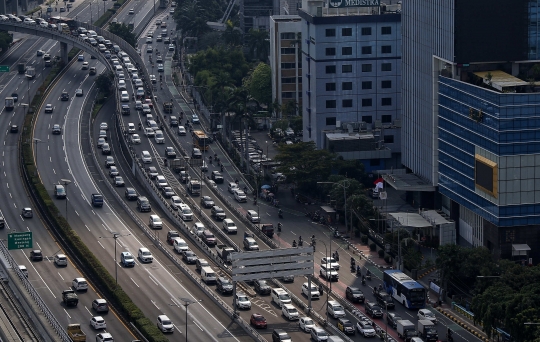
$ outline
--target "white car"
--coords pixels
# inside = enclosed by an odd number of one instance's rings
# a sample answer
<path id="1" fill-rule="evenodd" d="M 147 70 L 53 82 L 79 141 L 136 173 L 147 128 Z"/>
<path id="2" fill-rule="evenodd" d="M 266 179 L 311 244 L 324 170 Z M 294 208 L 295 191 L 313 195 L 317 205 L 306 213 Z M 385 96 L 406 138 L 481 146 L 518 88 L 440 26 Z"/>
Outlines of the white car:
<path id="1" fill-rule="evenodd" d="M 121 92 L 121 102 L 129 102 L 130 100 L 128 92 L 124 90 L 124 91 Z"/>
<path id="2" fill-rule="evenodd" d="M 108 124 L 106 122 L 102 122 L 100 125 L 100 130 L 104 130 L 107 131 L 108 129 Z"/>
<path id="3" fill-rule="evenodd" d="M 161 219 L 158 215 L 150 215 L 149 223 L 149 227 L 153 228 L 154 229 L 162 229 L 163 225 L 163 223 Z"/>
<path id="4" fill-rule="evenodd" d="M 251 302 L 248 297 L 248 296 L 243 293 L 236 293 L 236 304 L 239 309 L 244 309 L 248 310 L 251 309 Z"/>
<path id="5" fill-rule="evenodd" d="M 370 321 L 362 321 L 362 320 L 357 322 L 356 327 L 358 331 L 362 336 L 367 337 L 372 337 L 376 336 L 376 332 L 372 325 Z"/>
<path id="6" fill-rule="evenodd" d="M 320 265 L 320 276 L 330 281 L 338 281 L 339 277 L 338 273 L 334 268 L 327 264 L 328 265 Z"/>
<path id="7" fill-rule="evenodd" d="M 163 333 L 170 332 L 172 333 L 174 330 L 174 326 L 171 320 L 165 315 L 159 315 L 157 319 L 157 326 Z"/>
<path id="8" fill-rule="evenodd" d="M 247 202 L 247 197 L 245 193 L 240 189 L 235 189 L 234 192 L 234 196 L 237 201 L 242 203 L 243 202 Z"/>
<path id="9" fill-rule="evenodd" d="M 151 109 L 149 105 L 145 103 L 146 104 L 142 104 L 142 108 L 143 114 L 150 114 L 152 113 Z"/>
<path id="10" fill-rule="evenodd" d="M 192 114 L 192 120 L 193 124 L 199 124 L 200 122 L 198 115 L 194 114 Z"/>
<path id="11" fill-rule="evenodd" d="M 178 253 L 180 254 L 184 252 L 182 251 L 188 250 L 189 248 L 188 244 L 182 238 L 176 237 L 174 237 L 172 242 L 174 250 Z"/>
<path id="12" fill-rule="evenodd" d="M 114 340 L 111 334 L 109 333 L 101 333 L 96 335 L 96 342 L 113 342 Z"/>
<path id="13" fill-rule="evenodd" d="M 141 140 L 139 135 L 137 134 L 132 134 L 130 138 L 130 139 L 133 145 L 134 144 L 141 144 Z"/>
<path id="14" fill-rule="evenodd" d="M 310 332 L 312 340 L 316 342 L 317 342 L 327 341 L 329 336 L 327 332 L 324 329 L 316 327 L 316 328 L 311 329 L 311 332 Z"/>
<path id="15" fill-rule="evenodd" d="M 107 327 L 105 320 L 100 316 L 93 316 L 90 321 L 90 325 L 96 330 L 102 329 L 106 329 Z"/>
<path id="16" fill-rule="evenodd" d="M 172 196 L 171 199 L 171 208 L 174 210 L 178 210 L 179 205 L 182 204 L 183 204 L 183 202 L 179 196 Z"/>
<path id="17" fill-rule="evenodd" d="M 311 330 L 312 329 L 316 327 L 315 323 L 314 322 L 310 317 L 305 317 L 305 316 L 299 318 L 299 327 L 305 332 L 309 333 Z"/>
<path id="18" fill-rule="evenodd" d="M 142 247 L 140 247 L 138 252 L 138 256 L 141 261 L 141 262 L 146 263 L 148 262 L 149 263 L 153 262 L 153 256 L 149 250 L 148 248 Z"/>
<path id="19" fill-rule="evenodd" d="M 437 324 L 437 319 L 433 312 L 427 309 L 420 309 L 417 314 L 418 321 L 419 320 L 428 320 L 432 322 L 433 324 Z"/>
<path id="20" fill-rule="evenodd" d="M 327 311 L 330 315 L 331 316 L 336 319 L 342 317 L 346 317 L 346 314 L 344 309 L 343 306 L 336 301 L 335 300 L 331 300 L 327 302 Z"/>
<path id="21" fill-rule="evenodd" d="M 314 299 L 319 299 L 320 297 L 320 293 L 318 288 L 315 284 L 311 283 L 311 290 L 309 289 L 308 282 L 304 282 L 302 286 L 302 292 L 305 296 L 309 298 L 309 294 L 311 291 L 311 298 Z"/>
<path id="22" fill-rule="evenodd" d="M 180 136 L 184 136 L 188 133 L 187 132 L 184 126 L 179 126 L 178 129 L 178 133 Z"/>
<path id="23" fill-rule="evenodd" d="M 153 129 L 149 127 L 146 127 L 145 130 L 145 136 L 149 138 L 152 137 L 154 137 L 155 133 Z"/>
<path id="24" fill-rule="evenodd" d="M 145 92 L 143 87 L 138 87 L 136 91 L 136 96 L 144 96 Z"/>
<path id="25" fill-rule="evenodd" d="M 136 131 L 136 129 L 134 123 L 128 123 L 128 133 L 131 134 L 135 133 Z"/>
<path id="26" fill-rule="evenodd" d="M 192 228 L 192 233 L 197 236 L 201 236 L 202 234 L 206 229 L 206 228 L 203 223 L 199 222 L 196 222 L 194 226 Z"/>
<path id="27" fill-rule="evenodd" d="M 75 291 L 87 291 L 88 289 L 88 284 L 85 278 L 79 277 L 80 278 L 75 278 L 72 282 L 72 287 L 73 287 Z"/>
<path id="28" fill-rule="evenodd" d="M 165 140 L 163 132 L 161 130 L 157 130 L 156 132 L 155 130 L 155 140 L 156 144 L 164 144 Z"/>
<path id="29" fill-rule="evenodd" d="M 141 154 L 141 158 L 144 164 L 145 163 L 152 163 L 152 158 L 149 152 L 147 151 L 142 151 Z"/>
<path id="30" fill-rule="evenodd" d="M 193 218 L 193 213 L 189 206 L 186 204 L 182 204 L 180 205 L 179 206 L 179 213 L 183 221 L 191 221 Z"/>
<path id="31" fill-rule="evenodd" d="M 222 224 L 223 228 L 223 230 L 227 232 L 229 234 L 237 234 L 237 232 L 238 230 L 236 225 L 233 220 L 227 218 L 225 219 L 224 219 Z"/>
<path id="32" fill-rule="evenodd" d="M 142 102 L 138 100 L 135 103 L 135 109 L 138 110 L 142 110 L 143 108 Z"/>
<path id="33" fill-rule="evenodd" d="M 54 257 L 54 263 L 58 266 L 67 266 L 68 264 L 68 260 L 65 254 L 56 254 Z"/>
<path id="34" fill-rule="evenodd" d="M 123 79 L 119 79 L 118 84 L 118 89 L 121 90 L 125 90 L 127 89 L 125 80 Z"/>
<path id="35" fill-rule="evenodd" d="M 175 47 L 174 44 L 169 44 L 169 48 L 168 46 L 169 51 L 174 51 Z"/>
<path id="36" fill-rule="evenodd" d="M 299 319 L 299 313 L 297 309 L 291 304 L 284 304 L 282 307 L 282 312 L 283 316 L 289 320 L 295 320 Z"/>
<path id="37" fill-rule="evenodd" d="M 321 259 L 321 263 L 322 265 L 326 265 L 328 264 L 333 268 L 336 270 L 340 270 L 340 266 L 336 259 L 332 257 L 324 257 Z"/>

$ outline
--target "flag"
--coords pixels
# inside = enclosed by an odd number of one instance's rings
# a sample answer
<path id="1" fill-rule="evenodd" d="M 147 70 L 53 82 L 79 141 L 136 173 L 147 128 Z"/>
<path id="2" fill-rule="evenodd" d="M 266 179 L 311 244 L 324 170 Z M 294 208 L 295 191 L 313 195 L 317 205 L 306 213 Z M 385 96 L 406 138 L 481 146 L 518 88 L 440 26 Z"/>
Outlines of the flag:
<path id="1" fill-rule="evenodd" d="M 382 177 L 380 177 L 374 181 L 375 187 L 377 189 L 383 189 L 383 187 L 384 181 Z"/>

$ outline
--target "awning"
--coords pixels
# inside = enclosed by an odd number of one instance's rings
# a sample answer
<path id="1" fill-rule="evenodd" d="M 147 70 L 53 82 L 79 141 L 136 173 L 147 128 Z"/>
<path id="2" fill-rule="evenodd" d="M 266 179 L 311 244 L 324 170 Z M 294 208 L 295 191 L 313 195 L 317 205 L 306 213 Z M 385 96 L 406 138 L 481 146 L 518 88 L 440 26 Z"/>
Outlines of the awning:
<path id="1" fill-rule="evenodd" d="M 527 244 L 512 244 L 512 256 L 526 256 L 528 251 L 532 250 L 531 249 Z"/>

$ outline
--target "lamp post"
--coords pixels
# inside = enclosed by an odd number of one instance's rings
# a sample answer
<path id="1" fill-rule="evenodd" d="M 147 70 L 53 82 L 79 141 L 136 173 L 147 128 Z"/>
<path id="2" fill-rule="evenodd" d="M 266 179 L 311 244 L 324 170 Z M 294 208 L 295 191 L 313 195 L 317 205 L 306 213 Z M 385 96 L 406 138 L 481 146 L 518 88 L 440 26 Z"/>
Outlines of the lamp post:
<path id="1" fill-rule="evenodd" d="M 67 206 L 68 202 L 67 191 L 67 187 L 71 182 L 71 180 L 65 179 L 61 179 L 62 184 L 65 186 L 66 195 L 65 210 L 65 215 L 66 221 L 69 225 L 68 216 L 68 211 Z"/>
<path id="2" fill-rule="evenodd" d="M 345 231 L 348 232 L 347 221 L 347 201 L 346 190 L 350 185 L 349 181 L 347 180 L 345 180 L 342 182 L 346 184 L 342 184 L 337 182 L 317 182 L 317 184 L 330 184 L 337 185 L 343 188 L 344 198 L 344 215 Z"/>
<path id="3" fill-rule="evenodd" d="M 116 241 L 119 237 L 128 236 L 132 234 L 121 235 L 120 233 L 114 232 L 110 232 L 114 235 L 111 237 L 101 237 L 101 236 L 98 238 L 110 238 L 114 239 L 114 251 L 115 271 L 115 282 L 117 286 L 118 281 L 118 277 L 117 266 L 118 266 L 117 259 L 117 241 Z"/>
<path id="4" fill-rule="evenodd" d="M 193 301 L 187 298 L 181 298 L 181 300 L 185 303 L 181 304 L 185 307 L 185 341 L 187 342 L 188 340 L 188 331 L 187 327 L 188 323 L 188 309 L 189 305 L 195 304 L 199 304 L 203 301 L 202 299 L 195 301 Z"/>

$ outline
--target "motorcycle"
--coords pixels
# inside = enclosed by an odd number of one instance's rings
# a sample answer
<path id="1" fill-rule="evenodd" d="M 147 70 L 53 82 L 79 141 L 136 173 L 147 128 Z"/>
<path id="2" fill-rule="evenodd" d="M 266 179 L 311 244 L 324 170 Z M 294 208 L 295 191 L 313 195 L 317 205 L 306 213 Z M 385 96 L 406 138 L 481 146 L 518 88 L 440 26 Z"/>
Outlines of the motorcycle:
<path id="1" fill-rule="evenodd" d="M 362 278 L 362 285 L 365 286 L 366 285 L 366 281 L 365 278 L 366 277 Z"/>
<path id="2" fill-rule="evenodd" d="M 292 248 L 293 247 L 297 247 L 297 243 L 296 240 L 293 240 Z"/>
<path id="3" fill-rule="evenodd" d="M 356 275 L 357 277 L 361 277 L 362 275 L 360 266 L 358 265 L 356 269 Z M 365 276 L 363 279 L 365 280 Z"/>
<path id="4" fill-rule="evenodd" d="M 371 272 L 368 270 L 366 274 L 366 278 L 367 280 L 371 280 Z"/>
<path id="5" fill-rule="evenodd" d="M 354 273 L 356 269 L 355 265 L 353 264 L 351 264 L 350 269 L 351 267 L 351 272 L 353 272 Z"/>
<path id="6" fill-rule="evenodd" d="M 282 224 L 280 223 L 279 222 L 277 228 L 278 232 L 281 232 L 282 230 Z"/>
<path id="7" fill-rule="evenodd" d="M 298 242 L 298 246 L 301 247 L 303 246 L 303 240 L 299 240 Z"/>
<path id="8" fill-rule="evenodd" d="M 222 163 L 221 168 L 221 172 L 223 172 L 224 168 Z"/>
<path id="9" fill-rule="evenodd" d="M 339 255 L 337 251 L 333 253 L 333 256 L 336 261 L 339 261 Z"/>
<path id="10" fill-rule="evenodd" d="M 340 236 L 340 234 L 338 230 L 336 229 L 338 228 L 336 228 L 333 233 L 333 235 L 335 238 L 339 238 Z"/>

